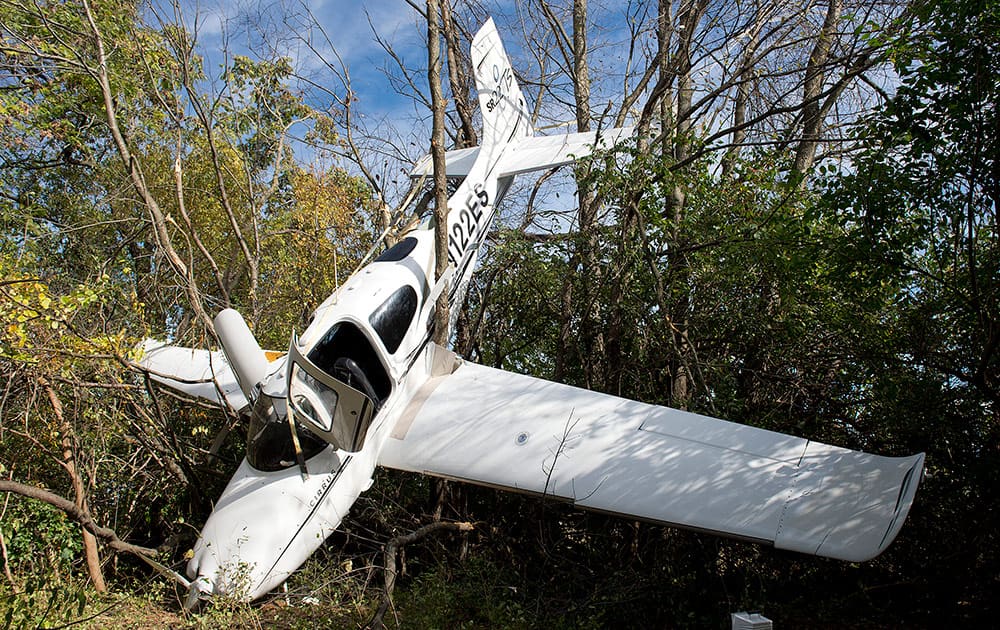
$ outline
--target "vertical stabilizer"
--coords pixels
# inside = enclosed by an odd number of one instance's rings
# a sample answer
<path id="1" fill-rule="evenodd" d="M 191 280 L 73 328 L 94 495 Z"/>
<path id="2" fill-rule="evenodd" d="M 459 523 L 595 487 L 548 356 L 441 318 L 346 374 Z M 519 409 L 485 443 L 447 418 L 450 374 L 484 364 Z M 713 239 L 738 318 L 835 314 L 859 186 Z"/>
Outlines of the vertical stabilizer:
<path id="1" fill-rule="evenodd" d="M 494 23 L 490 18 L 476 34 L 472 41 L 471 55 L 483 118 L 483 133 L 481 145 L 462 184 L 449 200 L 448 228 L 449 240 L 448 251 L 449 261 L 456 269 L 449 297 L 452 307 L 452 329 L 458 313 L 482 243 L 495 214 L 496 205 L 507 186 L 498 186 L 499 166 L 505 156 L 515 149 L 519 142 L 533 133 L 525 100 L 518 85 Z"/>
<path id="2" fill-rule="evenodd" d="M 456 267 L 449 296 L 451 306 L 450 331 L 454 329 L 480 249 L 495 215 L 497 204 L 510 183 L 510 176 L 501 184 L 498 180 L 504 158 L 510 156 L 521 142 L 533 134 L 527 104 L 518 84 L 494 23 L 490 18 L 472 40 L 471 53 L 483 120 L 483 131 L 481 145 L 462 184 L 449 200 L 448 228 L 449 242 L 448 249 L 449 263 Z"/>
<path id="3" fill-rule="evenodd" d="M 472 42 L 471 52 L 483 120 L 483 130 L 482 147 L 486 152 L 533 134 L 527 104 L 518 84 L 494 23 L 491 17 L 477 33 Z"/>

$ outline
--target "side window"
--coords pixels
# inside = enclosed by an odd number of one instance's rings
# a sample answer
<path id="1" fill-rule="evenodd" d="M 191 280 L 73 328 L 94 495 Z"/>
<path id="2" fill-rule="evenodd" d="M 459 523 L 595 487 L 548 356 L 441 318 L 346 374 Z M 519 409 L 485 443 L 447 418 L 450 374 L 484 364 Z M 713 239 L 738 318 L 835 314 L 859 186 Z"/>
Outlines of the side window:
<path id="1" fill-rule="evenodd" d="M 402 240 L 383 252 L 376 258 L 375 262 L 393 262 L 402 260 L 408 256 L 417 245 L 417 239 L 413 237 L 407 237 Z"/>
<path id="2" fill-rule="evenodd" d="M 416 292 L 412 287 L 407 285 L 397 290 L 374 311 L 369 318 L 370 323 L 390 353 L 395 353 L 404 338 L 416 312 L 418 299 Z"/>

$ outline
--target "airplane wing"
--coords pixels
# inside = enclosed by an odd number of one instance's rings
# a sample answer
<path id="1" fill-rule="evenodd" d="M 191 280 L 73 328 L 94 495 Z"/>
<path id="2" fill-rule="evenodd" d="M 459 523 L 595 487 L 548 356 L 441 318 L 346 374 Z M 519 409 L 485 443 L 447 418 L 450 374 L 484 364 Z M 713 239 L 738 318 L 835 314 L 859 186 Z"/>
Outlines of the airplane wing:
<path id="1" fill-rule="evenodd" d="M 464 362 L 451 374 L 431 379 L 406 411 L 380 454 L 380 465 L 565 500 L 583 508 L 772 544 L 778 548 L 860 562 L 878 555 L 896 536 L 909 510 L 921 476 L 925 455 L 897 458 L 876 456 L 669 408 L 645 404 Z"/>
<path id="2" fill-rule="evenodd" d="M 149 371 L 151 378 L 158 383 L 185 394 L 220 404 L 226 403 L 236 412 L 249 404 L 239 385 L 235 373 L 221 350 L 213 352 L 170 345 L 153 339 L 147 339 L 142 345 L 142 355 L 136 363 L 141 367 Z"/>
<path id="3" fill-rule="evenodd" d="M 631 136 L 634 128 L 618 128 L 599 133 L 594 131 L 546 136 L 525 137 L 519 141 L 515 147 L 504 156 L 497 167 L 497 179 L 569 164 L 592 153 L 595 148 L 608 148 Z M 446 153 L 446 172 L 448 177 L 467 177 L 479 153 L 479 147 L 454 150 Z M 418 162 L 410 174 L 410 178 L 430 177 L 434 171 L 430 155 L 425 155 Z"/>

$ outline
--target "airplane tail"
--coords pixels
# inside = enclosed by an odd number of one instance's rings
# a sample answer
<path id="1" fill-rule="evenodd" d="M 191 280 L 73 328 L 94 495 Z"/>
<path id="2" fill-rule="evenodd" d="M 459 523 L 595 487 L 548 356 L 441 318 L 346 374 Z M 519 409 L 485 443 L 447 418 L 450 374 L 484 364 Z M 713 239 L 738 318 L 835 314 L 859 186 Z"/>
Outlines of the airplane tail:
<path id="1" fill-rule="evenodd" d="M 460 178 L 472 177 L 487 189 L 491 188 L 490 178 L 501 180 L 520 174 L 566 165 L 591 154 L 595 149 L 612 147 L 633 134 L 633 128 L 622 128 L 535 137 L 527 102 L 518 84 L 494 22 L 491 17 L 474 36 L 471 47 L 471 58 L 479 97 L 483 128 L 480 146 L 448 151 L 445 156 L 447 177 Z M 433 175 L 433 163 L 429 154 L 419 159 L 410 174 L 414 180 Z"/>
<path id="2" fill-rule="evenodd" d="M 483 118 L 483 137 L 463 182 L 449 200 L 448 230 L 449 238 L 448 252 L 449 262 L 457 268 L 449 298 L 455 305 L 461 302 L 487 230 L 495 215 L 496 205 L 510 181 L 500 185 L 501 165 L 505 156 L 513 152 L 521 141 L 533 134 L 526 102 L 518 84 L 494 23 L 490 18 L 472 39 L 471 55 Z"/>
<path id="3" fill-rule="evenodd" d="M 465 178 L 450 199 L 447 225 L 449 262 L 455 269 L 448 300 L 452 304 L 450 330 L 454 328 L 480 249 L 496 213 L 496 206 L 517 174 L 573 161 L 577 157 L 589 154 L 594 145 L 602 143 L 594 133 L 573 134 L 559 138 L 535 137 L 526 100 L 522 93 L 493 21 L 489 19 L 472 39 L 471 56 L 483 119 L 482 139 L 479 148 L 462 150 L 445 155 L 448 176 L 460 174 Z M 430 160 L 424 159 L 417 170 L 426 173 L 431 172 Z M 626 136 L 629 130 L 614 130 L 614 139 Z"/>
<path id="4" fill-rule="evenodd" d="M 489 18 L 472 40 L 471 55 L 483 119 L 483 136 L 481 145 L 495 160 L 499 159 L 502 147 L 510 142 L 533 135 L 527 103 L 515 78 L 514 73 L 492 18 Z"/>

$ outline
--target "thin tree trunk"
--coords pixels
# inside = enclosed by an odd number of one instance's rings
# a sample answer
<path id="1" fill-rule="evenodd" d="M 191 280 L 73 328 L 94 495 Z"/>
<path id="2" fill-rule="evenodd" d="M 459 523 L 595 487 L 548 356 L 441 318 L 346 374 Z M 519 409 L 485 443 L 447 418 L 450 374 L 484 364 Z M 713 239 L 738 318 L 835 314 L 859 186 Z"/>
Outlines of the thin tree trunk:
<path id="1" fill-rule="evenodd" d="M 668 153 L 668 143 L 671 135 L 665 132 L 673 127 L 673 100 L 669 87 L 673 82 L 673 74 L 671 70 L 672 60 L 670 49 L 673 32 L 671 0 L 659 0 L 658 7 L 657 34 L 658 56 L 658 83 L 661 87 L 659 99 L 659 113 L 664 155 Z M 648 121 L 652 117 L 645 117 Z"/>
<path id="2" fill-rule="evenodd" d="M 673 65 L 676 70 L 677 89 L 676 94 L 676 115 L 674 135 L 673 156 L 676 163 L 684 162 L 689 157 L 692 126 L 692 106 L 694 87 L 691 75 L 692 67 L 691 45 L 694 34 L 707 7 L 707 0 L 685 2 L 678 16 L 679 32 Z M 667 205 L 666 217 L 679 225 L 683 214 L 683 209 L 686 198 L 686 191 L 679 185 L 674 188 Z M 665 130 L 668 121 L 663 121 Z"/>
<path id="3" fill-rule="evenodd" d="M 435 280 L 439 281 L 447 270 L 449 264 L 447 251 L 448 241 L 447 229 L 448 209 L 448 198 L 444 142 L 445 138 L 445 100 L 443 94 L 441 74 L 441 30 L 439 21 L 441 9 L 439 0 L 427 0 L 428 42 L 428 78 L 430 86 L 433 120 L 431 144 L 435 198 L 434 218 L 435 230 Z M 446 286 L 439 296 L 435 311 L 434 342 L 443 346 L 447 345 L 450 336 L 449 323 L 450 319 L 449 298 L 450 291 Z M 431 496 L 431 511 L 435 521 L 440 520 L 447 492 L 447 481 L 436 479 L 432 481 Z"/>
<path id="4" fill-rule="evenodd" d="M 435 225 L 435 268 L 436 280 L 440 280 L 448 268 L 447 237 L 448 199 L 444 143 L 445 133 L 445 100 L 443 94 L 441 79 L 441 46 L 440 11 L 439 0 L 427 0 L 428 40 L 428 73 L 432 102 L 433 124 L 431 143 L 431 151 L 433 164 L 435 197 L 434 219 Z M 449 334 L 449 292 L 446 288 L 440 295 L 436 307 L 434 341 L 441 345 L 447 345 Z"/>
<path id="5" fill-rule="evenodd" d="M 834 33 L 842 7 L 842 0 L 829 0 L 826 15 L 807 64 L 803 90 L 802 131 L 802 138 L 796 151 L 793 169 L 796 174 L 804 175 L 812 166 L 820 139 L 823 119 L 820 100 L 822 94 L 826 67 L 829 60 Z"/>
<path id="6" fill-rule="evenodd" d="M 12 590 L 15 594 L 19 593 L 19 589 L 10 569 L 8 552 L 2 530 L 0 530 L 0 553 L 2 553 L 2 558 L 5 575 L 10 585 Z M 0 522 L 6 513 L 9 496 L 5 497 L 3 510 L 0 510 Z"/>
<path id="7" fill-rule="evenodd" d="M 758 21 L 755 25 L 749 38 L 737 77 L 736 97 L 734 103 L 731 145 L 726 151 L 721 163 L 723 177 L 729 177 L 732 173 L 739 158 L 742 144 L 747 136 L 745 127 L 747 106 L 749 102 L 751 83 L 753 76 L 753 59 L 757 46 L 758 34 L 762 24 Z"/>
<path id="8" fill-rule="evenodd" d="M 47 381 L 43 380 L 41 384 L 49 400 L 60 429 L 63 460 L 62 463 L 70 478 L 74 493 L 74 504 L 77 509 L 84 513 L 88 512 L 86 501 L 86 492 L 84 483 L 76 464 L 76 448 L 73 429 L 63 412 L 62 404 L 55 391 Z M 89 575 L 97 591 L 103 593 L 108 590 L 102 573 L 99 552 L 96 539 L 91 532 L 83 527 L 82 532 L 85 557 Z"/>
<path id="9" fill-rule="evenodd" d="M 605 385 L 599 377 L 605 371 L 597 367 L 604 361 L 605 349 L 604 331 L 602 326 L 603 310 L 599 296 L 603 273 L 598 263 L 598 251 L 599 243 L 596 235 L 598 202 L 586 178 L 589 174 L 582 170 L 577 180 L 579 211 L 578 216 L 580 235 L 579 248 L 583 274 L 581 299 L 576 306 L 584 308 L 582 323 L 583 356 L 581 356 L 587 387 L 604 389 Z M 573 23 L 572 41 L 574 96 L 577 130 L 582 132 L 591 130 L 591 116 L 590 112 L 591 86 L 589 75 L 587 29 L 587 0 L 574 0 L 572 17 Z"/>
<path id="10" fill-rule="evenodd" d="M 689 158 L 691 143 L 691 133 L 693 128 L 692 107 L 694 91 L 691 47 L 701 19 L 708 5 L 707 0 L 693 0 L 682 4 L 678 14 L 678 34 L 673 66 L 676 76 L 676 116 L 673 143 L 673 158 L 675 163 L 682 163 Z M 691 393 L 691 374 L 687 367 L 689 352 L 689 345 L 687 337 L 689 301 L 687 291 L 682 291 L 672 314 L 674 344 L 678 354 L 672 380 L 672 404 L 686 410 Z M 672 222 L 673 228 L 672 242 L 676 245 L 684 239 L 682 227 L 685 215 L 686 189 L 680 184 L 676 184 L 665 202 L 665 217 Z M 686 259 L 682 256 L 671 255 L 667 266 L 674 281 L 686 288 L 689 284 L 688 279 L 689 273 Z"/>
<path id="11" fill-rule="evenodd" d="M 473 119 L 474 109 L 469 90 L 469 78 L 465 61 L 460 53 L 461 47 L 458 34 L 458 30 L 454 21 L 449 1 L 440 2 L 441 16 L 441 29 L 445 39 L 446 46 L 448 75 L 451 94 L 455 104 L 455 108 L 461 122 L 461 133 L 456 144 L 456 148 L 466 148 L 476 146 L 478 142 L 478 137 Z"/>
<path id="12" fill-rule="evenodd" d="M 193 270 L 189 269 L 173 246 L 167 230 L 168 220 L 146 183 L 145 176 L 137 158 L 131 152 L 129 140 L 119 126 L 114 94 L 110 83 L 103 37 L 94 17 L 89 0 L 83 0 L 83 5 L 91 32 L 94 37 L 98 67 L 87 69 L 96 81 L 100 90 L 106 118 L 113 142 L 136 191 L 151 217 L 157 241 L 174 271 L 185 279 L 184 285 L 189 297 L 192 308 L 198 318 L 211 334 L 215 334 L 214 323 L 205 310 Z"/>

